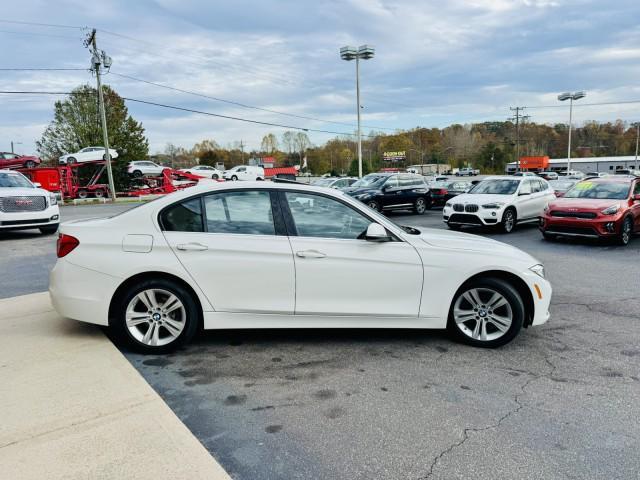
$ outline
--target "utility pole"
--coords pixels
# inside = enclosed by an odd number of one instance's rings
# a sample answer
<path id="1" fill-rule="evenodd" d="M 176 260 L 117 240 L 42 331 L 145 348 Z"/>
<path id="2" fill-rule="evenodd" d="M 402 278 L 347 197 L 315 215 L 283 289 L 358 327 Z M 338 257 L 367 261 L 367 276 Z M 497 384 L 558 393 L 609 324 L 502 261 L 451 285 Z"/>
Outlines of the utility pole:
<path id="1" fill-rule="evenodd" d="M 510 107 L 510 111 L 515 111 L 514 117 L 511 117 L 511 120 L 515 120 L 516 124 L 516 172 L 520 172 L 520 128 L 519 130 L 520 123 L 520 119 L 525 120 L 529 118 L 529 116 L 525 116 L 520 113 L 525 107 Z"/>
<path id="2" fill-rule="evenodd" d="M 244 159 L 244 146 L 245 146 L 242 139 L 240 141 L 241 156 L 241 160 L 243 165 L 245 164 Z"/>
<path id="3" fill-rule="evenodd" d="M 14 150 L 14 144 L 17 145 L 22 145 L 22 142 L 17 142 L 11 141 L 11 153 L 15 153 Z"/>
<path id="4" fill-rule="evenodd" d="M 85 47 L 89 48 L 92 54 L 91 63 L 91 68 L 96 74 L 97 85 L 99 105 L 105 153 L 104 157 L 106 161 L 106 168 L 111 199 L 115 202 L 116 195 L 110 156 L 105 108 L 101 80 L 101 67 L 103 64 L 106 68 L 110 68 L 112 62 L 110 57 L 104 51 L 98 50 L 96 39 L 96 28 L 92 30 L 85 40 Z"/>
<path id="5" fill-rule="evenodd" d="M 635 157 L 635 161 L 637 164 L 638 158 L 639 149 L 640 137 L 640 122 L 636 122 L 634 125 L 636 128 L 636 136 Z M 636 164 L 636 168 L 640 169 L 637 165 Z"/>

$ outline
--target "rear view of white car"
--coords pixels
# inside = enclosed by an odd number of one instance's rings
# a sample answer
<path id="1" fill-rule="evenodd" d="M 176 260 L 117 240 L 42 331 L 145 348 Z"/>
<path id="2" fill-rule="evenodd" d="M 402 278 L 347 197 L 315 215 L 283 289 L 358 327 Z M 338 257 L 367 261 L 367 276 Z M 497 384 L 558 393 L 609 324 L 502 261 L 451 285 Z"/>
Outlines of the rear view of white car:
<path id="1" fill-rule="evenodd" d="M 0 170 L 0 231 L 30 229 L 39 229 L 42 234 L 51 234 L 57 231 L 60 219 L 56 195 L 43 189 L 29 181 L 25 176 L 18 172 L 10 170 Z"/>
<path id="2" fill-rule="evenodd" d="M 537 222 L 549 202 L 555 199 L 555 193 L 547 181 L 535 176 L 499 176 L 486 178 L 478 184 L 469 192 L 455 197 L 447 202 L 443 210 L 443 220 L 452 229 L 458 229 L 464 226 L 500 226 L 505 233 L 510 233 L 518 223 Z"/>
<path id="3" fill-rule="evenodd" d="M 106 160 L 106 155 L 104 147 L 86 147 L 77 152 L 64 155 L 59 158 L 59 164 L 67 164 L 82 163 L 86 162 Z M 118 152 L 114 149 L 109 149 L 110 158 L 114 159 L 118 157 Z"/>
<path id="4" fill-rule="evenodd" d="M 265 179 L 264 169 L 262 167 L 254 166 L 247 166 L 243 165 L 241 166 L 236 166 L 231 169 L 224 172 L 223 177 L 225 180 L 238 181 L 260 181 Z"/>

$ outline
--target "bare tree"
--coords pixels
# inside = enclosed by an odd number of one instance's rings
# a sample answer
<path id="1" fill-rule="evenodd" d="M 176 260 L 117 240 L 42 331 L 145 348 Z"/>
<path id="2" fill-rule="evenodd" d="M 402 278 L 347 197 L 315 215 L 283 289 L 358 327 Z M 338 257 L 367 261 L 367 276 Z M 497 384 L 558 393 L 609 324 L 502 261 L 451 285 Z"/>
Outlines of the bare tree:
<path id="1" fill-rule="evenodd" d="M 277 138 L 274 133 L 269 133 L 263 137 L 261 147 L 262 151 L 271 154 L 278 150 L 278 142 Z"/>
<path id="2" fill-rule="evenodd" d="M 283 144 L 287 150 L 288 153 L 291 154 L 295 151 L 295 133 L 292 131 L 286 131 L 282 136 L 282 140 Z"/>
<path id="3" fill-rule="evenodd" d="M 311 144 L 309 139 L 306 133 L 302 132 L 298 132 L 294 135 L 293 142 L 294 146 L 300 157 L 300 165 L 303 165 L 303 160 L 304 154 L 306 150 Z"/>

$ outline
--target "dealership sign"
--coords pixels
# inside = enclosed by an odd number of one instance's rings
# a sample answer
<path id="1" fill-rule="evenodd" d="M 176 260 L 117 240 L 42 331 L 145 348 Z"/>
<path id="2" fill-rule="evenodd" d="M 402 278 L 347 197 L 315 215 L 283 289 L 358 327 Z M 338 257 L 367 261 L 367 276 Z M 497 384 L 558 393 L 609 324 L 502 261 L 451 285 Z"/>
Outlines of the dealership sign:
<path id="1" fill-rule="evenodd" d="M 403 160 L 407 159 L 406 158 L 406 151 L 392 151 L 388 152 L 384 152 L 383 154 L 383 158 L 385 162 L 395 162 Z"/>

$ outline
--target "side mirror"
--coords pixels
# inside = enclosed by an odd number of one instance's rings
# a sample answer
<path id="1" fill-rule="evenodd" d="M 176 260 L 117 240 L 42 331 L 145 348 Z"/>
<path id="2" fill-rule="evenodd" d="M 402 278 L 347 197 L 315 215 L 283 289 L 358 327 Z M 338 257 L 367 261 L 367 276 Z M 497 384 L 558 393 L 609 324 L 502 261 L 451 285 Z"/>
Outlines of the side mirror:
<path id="1" fill-rule="evenodd" d="M 37 182 L 33 182 L 34 187 L 38 188 L 42 188 L 42 187 L 41 183 Z"/>
<path id="2" fill-rule="evenodd" d="M 377 223 L 371 223 L 368 227 L 365 236 L 365 240 L 373 242 L 386 242 L 391 240 L 385 228 L 381 225 Z"/>

